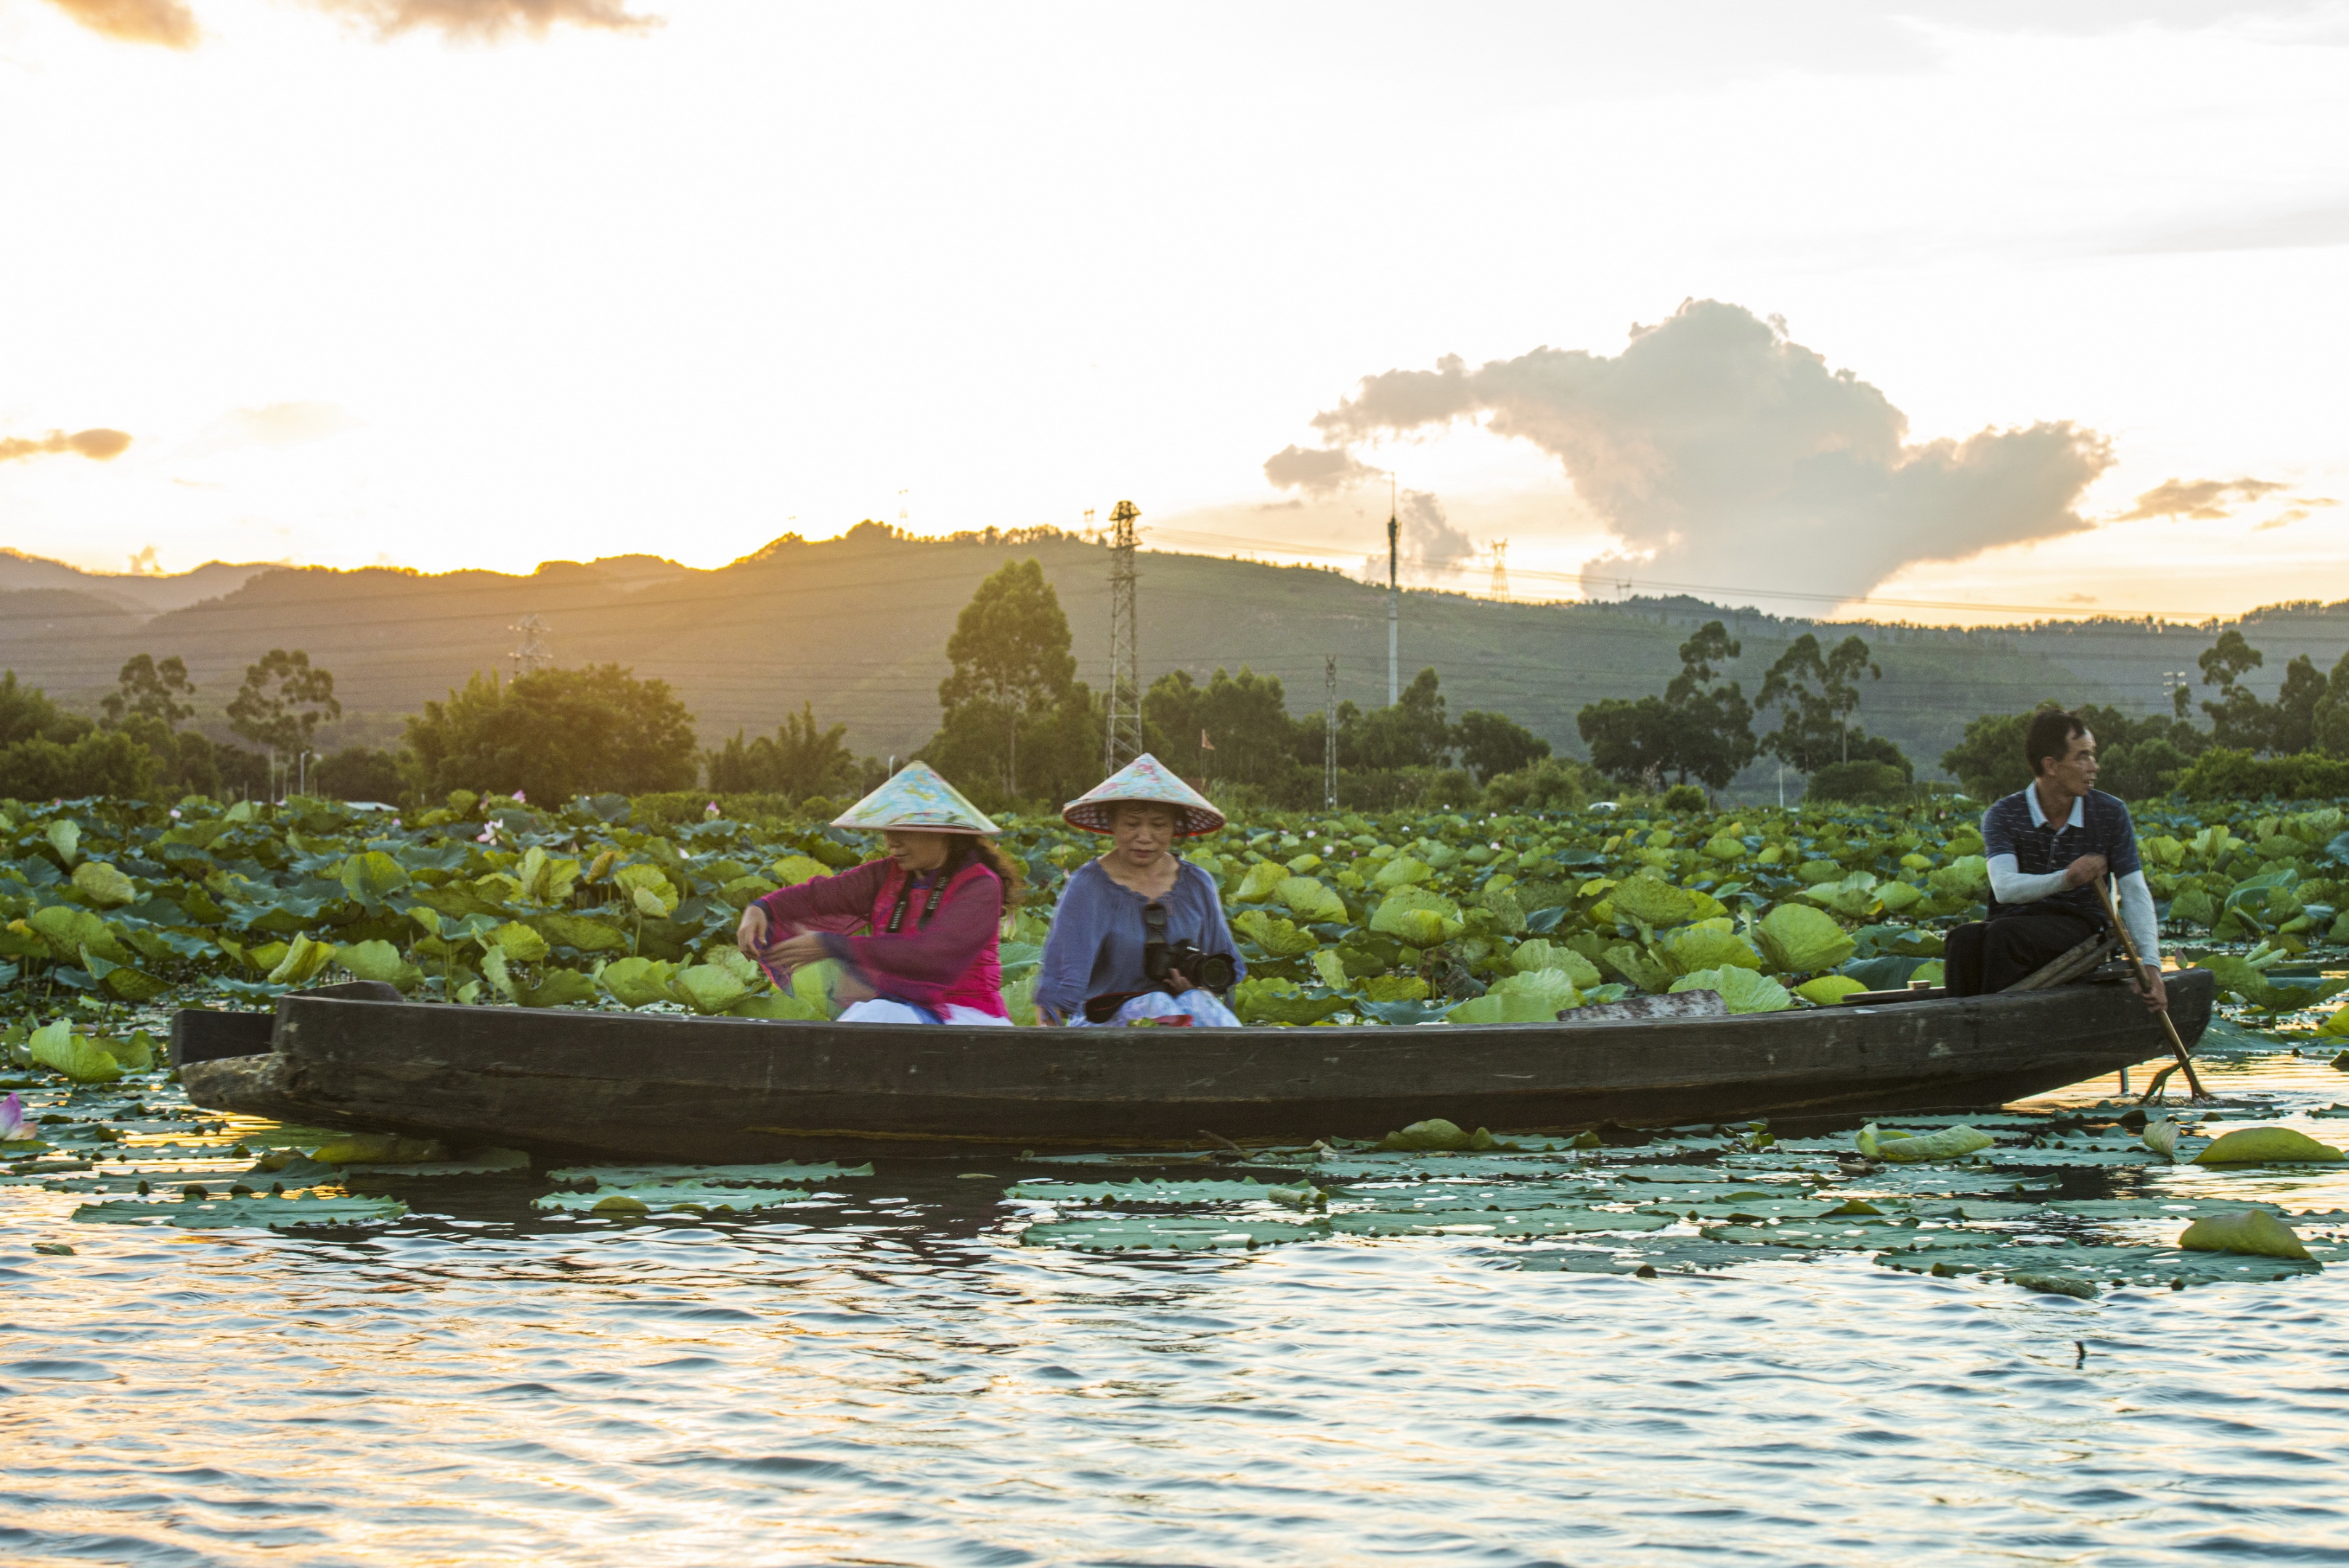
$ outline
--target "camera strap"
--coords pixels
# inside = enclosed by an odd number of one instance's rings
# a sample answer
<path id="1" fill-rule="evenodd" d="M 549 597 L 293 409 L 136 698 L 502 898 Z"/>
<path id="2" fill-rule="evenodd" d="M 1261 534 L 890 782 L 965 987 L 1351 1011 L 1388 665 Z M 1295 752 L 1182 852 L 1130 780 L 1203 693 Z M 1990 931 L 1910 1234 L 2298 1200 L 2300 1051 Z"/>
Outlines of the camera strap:
<path id="1" fill-rule="evenodd" d="M 922 930 L 935 914 L 941 902 L 950 878 L 941 866 L 930 889 L 924 907 L 916 921 L 916 932 Z M 901 882 L 885 930 L 886 934 L 895 934 L 899 932 L 907 908 L 915 880 L 909 874 Z"/>

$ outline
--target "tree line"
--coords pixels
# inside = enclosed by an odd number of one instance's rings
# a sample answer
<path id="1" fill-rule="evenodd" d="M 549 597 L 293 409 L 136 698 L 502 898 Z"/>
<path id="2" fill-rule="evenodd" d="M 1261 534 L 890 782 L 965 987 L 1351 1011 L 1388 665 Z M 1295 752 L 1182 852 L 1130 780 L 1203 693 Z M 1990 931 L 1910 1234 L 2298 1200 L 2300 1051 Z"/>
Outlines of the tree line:
<path id="1" fill-rule="evenodd" d="M 425 801 L 461 789 L 558 800 L 580 793 L 687 791 L 843 803 L 879 781 L 885 766 L 848 746 L 846 723 L 823 723 L 805 702 L 767 735 L 736 734 L 701 750 L 691 714 L 667 684 L 613 665 L 481 675 L 407 718 L 398 750 L 351 746 L 319 755 L 318 732 L 342 717 L 332 676 L 300 650 L 271 649 L 251 666 L 222 713 L 236 745 L 188 729 L 197 692 L 181 658 L 140 655 L 125 663 L 93 719 L 0 674 L 0 798 L 264 796 L 297 787 L 344 799 Z M 1338 705 L 1334 736 L 1340 801 L 1361 809 L 1419 806 L 1568 807 L 1614 786 L 1697 805 L 1764 757 L 1801 776 L 1809 799 L 1857 801 L 1906 799 L 1915 789 L 1913 763 L 1856 720 L 1867 686 L 1882 673 L 1864 638 L 1796 637 L 1768 667 L 1751 698 L 1725 671 L 1743 647 L 1715 620 L 1678 646 L 1680 667 L 1656 694 L 1588 704 L 1577 717 L 1589 764 L 1553 758 L 1550 743 L 1500 712 L 1449 713 L 1436 670 L 1422 669 L 1391 706 Z M 979 584 L 947 639 L 938 729 L 917 752 L 988 808 L 1062 801 L 1090 786 L 1101 772 L 1107 700 L 1078 677 L 1068 621 L 1037 560 L 1012 560 Z M 2106 787 L 2131 799 L 2168 790 L 2202 758 L 2349 758 L 2349 653 L 2326 676 L 2304 655 L 2289 662 L 2276 699 L 2261 700 L 2244 682 L 2265 657 L 2230 629 L 2199 656 L 2208 730 L 2190 721 L 2191 688 L 2176 689 L 2170 714 L 2138 717 L 2097 706 L 2078 709 L 2100 738 Z M 1308 807 L 1321 802 L 1331 717 L 1317 709 L 1290 714 L 1282 680 L 1243 667 L 1199 680 L 1184 669 L 1160 675 L 1141 696 L 1144 747 L 1238 806 Z M 1977 799 L 2021 788 L 2023 713 L 1981 716 L 1940 763 Z"/>

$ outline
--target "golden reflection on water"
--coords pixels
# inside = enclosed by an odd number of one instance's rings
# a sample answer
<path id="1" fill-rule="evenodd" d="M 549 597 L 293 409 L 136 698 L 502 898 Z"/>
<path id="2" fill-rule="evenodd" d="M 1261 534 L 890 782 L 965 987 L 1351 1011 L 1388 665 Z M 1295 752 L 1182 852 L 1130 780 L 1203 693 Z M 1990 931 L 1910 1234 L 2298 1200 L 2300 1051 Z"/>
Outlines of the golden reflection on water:
<path id="1" fill-rule="evenodd" d="M 2349 1521 L 2331 1472 L 2349 1413 L 2341 1278 L 2052 1298 L 1986 1283 L 1896 1274 L 1849 1253 L 1651 1279 L 1526 1270 L 1538 1247 L 1467 1237 L 1329 1242 L 1253 1253 L 1164 1258 L 1102 1256 L 1013 1246 L 999 1178 L 895 1161 L 850 1202 L 757 1221 L 620 1224 L 533 1214 L 533 1181 L 492 1177 L 404 1189 L 423 1212 L 379 1233 L 222 1233 L 68 1224 L 75 1194 L 0 1187 L 0 1558 L 166 1564 L 895 1563 L 2169 1563 L 2240 1556 L 2338 1560 Z M 2224 1096 L 2273 1096 L 2280 1119 L 2339 1142 L 2349 1123 L 2305 1115 L 2349 1094 L 2349 1078 L 2317 1058 L 2271 1056 L 2199 1064 Z M 2349 1175 L 2184 1168 L 2132 1171 L 2159 1194 L 2271 1196 L 2293 1207 L 2349 1206 Z M 2113 1096 L 2108 1078 L 2038 1103 L 2082 1107 Z M 206 1138 L 215 1149 L 266 1130 L 245 1120 Z M 140 1149 L 192 1142 L 185 1131 L 136 1135 Z M 69 1241 L 74 1257 L 33 1254 L 32 1240 Z M 243 1166 L 206 1153 L 187 1169 Z"/>

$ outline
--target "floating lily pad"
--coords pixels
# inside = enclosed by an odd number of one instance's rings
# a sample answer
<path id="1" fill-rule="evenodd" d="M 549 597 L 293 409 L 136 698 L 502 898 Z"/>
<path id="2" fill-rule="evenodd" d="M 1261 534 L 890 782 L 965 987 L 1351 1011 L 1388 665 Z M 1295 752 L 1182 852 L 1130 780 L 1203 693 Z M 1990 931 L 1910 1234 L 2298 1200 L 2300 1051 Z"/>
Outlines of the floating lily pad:
<path id="1" fill-rule="evenodd" d="M 636 1188 L 671 1183 L 716 1187 L 748 1187 L 796 1184 L 847 1178 L 870 1177 L 875 1172 L 870 1162 L 847 1168 L 833 1163 L 782 1163 L 714 1165 L 657 1164 L 574 1165 L 558 1168 L 546 1172 L 553 1181 L 573 1184 L 589 1182 L 606 1188 Z"/>
<path id="2" fill-rule="evenodd" d="M 2217 1253 L 2187 1252 L 2173 1248 L 2117 1246 L 2036 1245 L 1988 1252 L 1966 1252 L 1942 1255 L 1889 1252 L 1874 1260 L 1879 1264 L 1906 1272 L 1958 1275 L 1983 1274 L 2003 1278 L 2019 1274 L 2044 1278 L 2069 1275 L 2100 1285 L 2168 1286 L 2178 1281 L 2188 1286 L 2225 1283 L 2273 1281 L 2322 1272 L 2318 1262 Z"/>
<path id="3" fill-rule="evenodd" d="M 680 1182 L 634 1186 L 601 1186 L 591 1191 L 560 1191 L 533 1199 L 533 1207 L 543 1212 L 594 1212 L 609 1199 L 627 1200 L 638 1212 L 750 1212 L 813 1200 L 817 1195 L 812 1189 L 739 1185 L 724 1186 Z"/>
<path id="4" fill-rule="evenodd" d="M 1188 1252 L 1241 1250 L 1324 1239 L 1331 1233 L 1328 1224 L 1317 1222 L 1289 1222 L 1186 1216 L 1141 1217 L 1065 1221 L 1030 1225 L 1019 1234 L 1022 1245 L 1095 1252 Z"/>
<path id="5" fill-rule="evenodd" d="M 70 1218 L 83 1223 L 165 1224 L 182 1229 L 264 1228 L 280 1230 L 309 1226 L 336 1226 L 388 1222 L 408 1212 L 408 1205 L 395 1199 L 372 1197 L 287 1197 L 259 1195 L 171 1202 L 111 1202 L 78 1206 Z"/>
<path id="6" fill-rule="evenodd" d="M 1392 1236 L 1452 1233 L 1519 1237 L 1611 1232 L 1634 1233 L 1664 1229 L 1675 1222 L 1669 1216 L 1577 1208 L 1528 1207 L 1514 1210 L 1490 1205 L 1476 1208 L 1425 1208 L 1360 1211 L 1331 1215 L 1329 1222 L 1333 1231 L 1354 1235 Z"/>

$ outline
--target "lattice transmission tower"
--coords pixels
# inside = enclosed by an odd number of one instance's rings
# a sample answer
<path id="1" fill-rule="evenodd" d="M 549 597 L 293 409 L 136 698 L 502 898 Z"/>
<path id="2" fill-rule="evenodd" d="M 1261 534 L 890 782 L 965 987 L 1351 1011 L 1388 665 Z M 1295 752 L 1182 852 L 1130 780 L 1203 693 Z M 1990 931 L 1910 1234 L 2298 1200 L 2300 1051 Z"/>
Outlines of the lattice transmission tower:
<path id="1" fill-rule="evenodd" d="M 1391 514 L 1387 523 L 1390 585 L 1388 610 L 1388 641 L 1389 707 L 1393 708 L 1399 702 L 1399 518 L 1395 504 L 1395 481 L 1391 475 Z"/>
<path id="2" fill-rule="evenodd" d="M 1493 543 L 1494 560 L 1491 593 L 1495 598 L 1506 599 L 1509 595 L 1509 587 L 1506 559 L 1509 542 L 1506 539 L 1499 539 Z"/>
<path id="3" fill-rule="evenodd" d="M 1337 699 L 1337 664 L 1333 654 L 1325 657 L 1325 809 L 1335 810 L 1337 805 L 1338 738 L 1339 731 Z"/>
<path id="4" fill-rule="evenodd" d="M 554 662 L 552 651 L 545 640 L 545 635 L 550 629 L 542 617 L 535 614 L 527 614 L 508 628 L 521 634 L 522 644 L 510 654 L 517 676 L 529 674 L 541 667 L 551 667 Z"/>
<path id="5" fill-rule="evenodd" d="M 1113 772 L 1134 760 L 1143 751 L 1135 560 L 1139 509 L 1129 500 L 1121 500 L 1111 513 L 1111 665 L 1107 726 L 1104 751 L 1104 772 Z"/>

